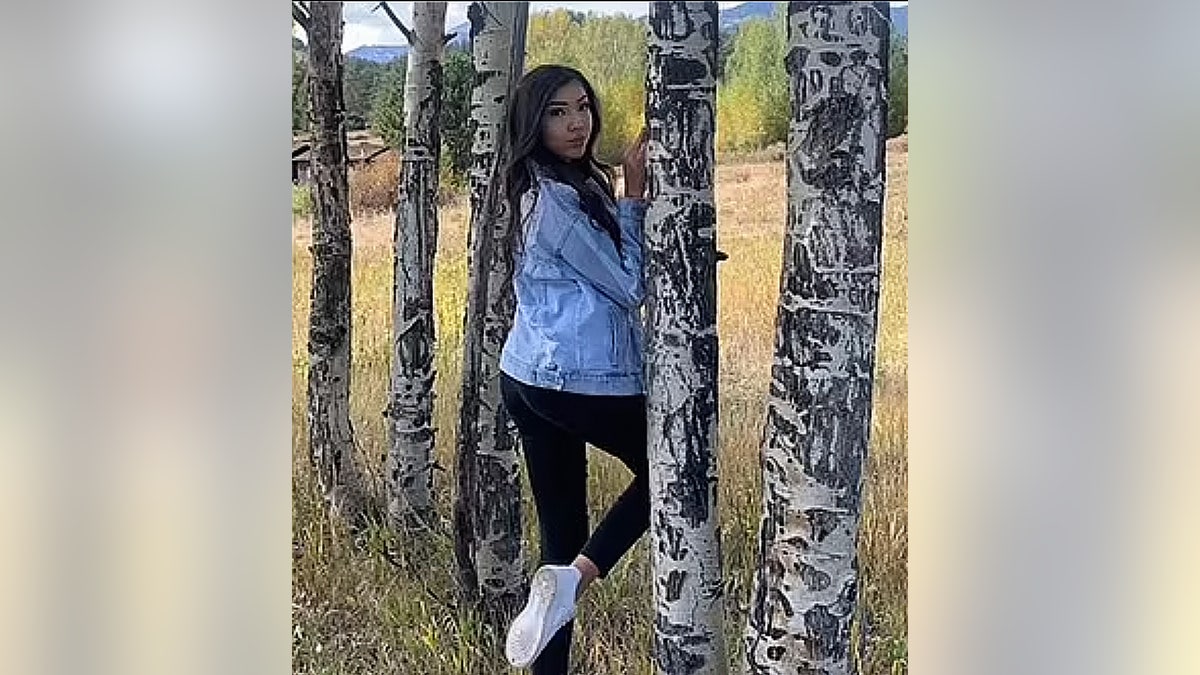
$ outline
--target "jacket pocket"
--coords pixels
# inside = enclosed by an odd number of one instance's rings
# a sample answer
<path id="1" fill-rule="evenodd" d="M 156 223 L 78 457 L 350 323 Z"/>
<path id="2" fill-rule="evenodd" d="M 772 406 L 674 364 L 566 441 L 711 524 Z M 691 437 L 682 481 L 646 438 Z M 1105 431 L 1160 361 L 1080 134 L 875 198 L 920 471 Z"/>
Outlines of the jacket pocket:
<path id="1" fill-rule="evenodd" d="M 628 331 L 620 311 L 615 308 L 609 308 L 610 340 L 611 349 L 610 354 L 612 365 L 618 368 L 623 366 L 627 363 L 628 339 Z"/>

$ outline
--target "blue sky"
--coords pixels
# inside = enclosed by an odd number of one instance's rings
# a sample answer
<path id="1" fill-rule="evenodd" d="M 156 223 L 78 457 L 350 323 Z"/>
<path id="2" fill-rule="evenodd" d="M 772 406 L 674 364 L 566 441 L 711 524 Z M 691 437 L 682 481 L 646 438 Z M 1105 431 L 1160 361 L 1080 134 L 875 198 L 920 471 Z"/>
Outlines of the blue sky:
<path id="1" fill-rule="evenodd" d="M 344 20 L 343 51 L 347 51 L 363 45 L 397 45 L 406 44 L 404 37 L 394 26 L 383 11 L 370 11 L 378 2 L 346 2 L 343 11 Z M 648 12 L 648 2 L 530 2 L 531 13 L 557 8 L 564 8 L 600 14 L 625 14 L 636 17 Z M 467 2 L 449 2 L 447 12 L 447 26 L 454 26 L 466 21 Z M 407 24 L 411 17 L 412 2 L 389 2 L 389 6 Z M 718 2 L 719 7 L 724 10 L 744 3 L 741 2 Z M 906 2 L 892 2 L 892 6 L 909 4 Z"/>

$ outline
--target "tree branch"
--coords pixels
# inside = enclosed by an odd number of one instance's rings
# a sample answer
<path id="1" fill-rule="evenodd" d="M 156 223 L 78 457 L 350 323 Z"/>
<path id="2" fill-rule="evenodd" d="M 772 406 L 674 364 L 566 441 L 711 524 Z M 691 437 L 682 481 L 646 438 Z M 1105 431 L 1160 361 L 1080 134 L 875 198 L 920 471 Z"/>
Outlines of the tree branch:
<path id="1" fill-rule="evenodd" d="M 301 3 L 293 2 L 292 5 L 292 12 L 294 21 L 299 24 L 306 34 L 309 32 L 310 20 L 310 16 L 305 10 Z"/>
<path id="2" fill-rule="evenodd" d="M 372 13 L 382 7 L 392 21 L 404 35 L 409 45 L 415 47 L 416 43 L 413 33 L 402 23 L 398 17 L 385 2 L 380 2 L 372 9 Z"/>

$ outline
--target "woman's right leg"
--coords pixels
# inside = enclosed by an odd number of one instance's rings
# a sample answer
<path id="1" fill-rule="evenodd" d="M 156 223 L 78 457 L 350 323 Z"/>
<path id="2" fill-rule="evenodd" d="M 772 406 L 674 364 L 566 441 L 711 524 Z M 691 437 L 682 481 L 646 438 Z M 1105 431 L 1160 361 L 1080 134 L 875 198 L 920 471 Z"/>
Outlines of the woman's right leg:
<path id="1" fill-rule="evenodd" d="M 526 401 L 526 386 L 502 375 L 501 387 L 505 405 L 520 434 L 527 473 L 532 490 L 539 523 L 541 564 L 568 565 L 574 561 L 588 539 L 588 521 L 586 497 L 587 466 L 584 441 L 572 435 L 533 410 Z M 566 675 L 569 667 L 569 654 L 573 622 L 565 625 L 550 641 L 531 667 L 533 675 Z"/>

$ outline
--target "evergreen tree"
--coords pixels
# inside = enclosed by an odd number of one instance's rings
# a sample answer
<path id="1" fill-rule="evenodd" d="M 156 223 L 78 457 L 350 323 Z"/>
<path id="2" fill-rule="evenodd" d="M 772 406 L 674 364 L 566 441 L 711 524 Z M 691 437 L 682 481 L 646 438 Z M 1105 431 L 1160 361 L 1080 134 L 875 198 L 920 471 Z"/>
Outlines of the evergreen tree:
<path id="1" fill-rule="evenodd" d="M 378 85 L 370 96 L 372 102 L 369 113 L 370 128 L 390 146 L 398 149 L 402 147 L 404 136 L 405 110 L 404 105 L 407 58 L 402 58 L 387 64 L 378 80 Z"/>
<path id="2" fill-rule="evenodd" d="M 444 165 L 453 173 L 459 176 L 465 176 L 471 161 L 470 155 L 472 139 L 469 121 L 471 90 L 474 78 L 470 52 L 463 50 L 448 50 L 443 61 L 443 102 L 441 114 L 441 125 Z"/>
<path id="3" fill-rule="evenodd" d="M 386 65 L 356 58 L 345 59 L 343 93 L 345 104 L 347 130 L 366 130 L 368 121 L 372 119 L 372 106 L 375 94 L 386 68 Z"/>

